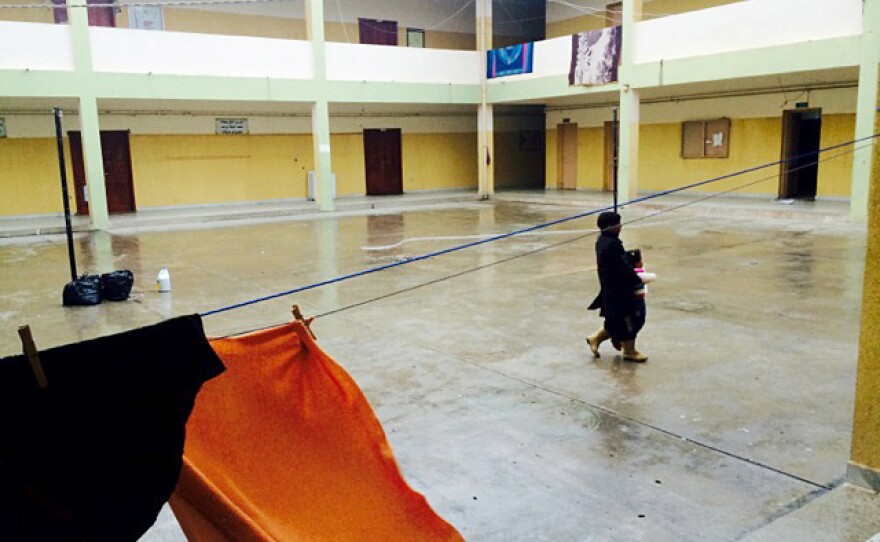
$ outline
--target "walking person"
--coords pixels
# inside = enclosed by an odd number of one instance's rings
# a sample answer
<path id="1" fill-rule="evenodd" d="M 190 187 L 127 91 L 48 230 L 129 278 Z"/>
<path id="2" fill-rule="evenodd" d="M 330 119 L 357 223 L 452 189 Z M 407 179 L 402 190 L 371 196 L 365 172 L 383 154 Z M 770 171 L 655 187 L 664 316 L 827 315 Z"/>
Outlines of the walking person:
<path id="1" fill-rule="evenodd" d="M 599 309 L 605 324 L 586 340 L 594 356 L 599 357 L 599 347 L 601 343 L 610 338 L 622 345 L 623 359 L 642 363 L 647 360 L 648 356 L 638 351 L 635 346 L 636 337 L 645 321 L 644 301 L 633 293 L 644 283 L 634 269 L 618 236 L 622 228 L 620 215 L 614 212 L 607 211 L 600 214 L 597 221 L 600 234 L 596 242 L 597 269 L 600 283 L 600 292 L 588 308 L 592 310 Z"/>

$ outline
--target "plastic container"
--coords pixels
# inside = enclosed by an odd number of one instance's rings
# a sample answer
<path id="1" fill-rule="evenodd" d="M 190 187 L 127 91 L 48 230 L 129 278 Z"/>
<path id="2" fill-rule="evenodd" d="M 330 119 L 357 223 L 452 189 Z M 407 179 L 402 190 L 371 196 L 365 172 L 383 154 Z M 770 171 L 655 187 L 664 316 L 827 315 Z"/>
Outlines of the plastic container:
<path id="1" fill-rule="evenodd" d="M 156 280 L 157 288 L 158 292 L 163 293 L 171 291 L 171 279 L 170 274 L 167 268 L 163 267 L 160 271 L 158 275 Z"/>

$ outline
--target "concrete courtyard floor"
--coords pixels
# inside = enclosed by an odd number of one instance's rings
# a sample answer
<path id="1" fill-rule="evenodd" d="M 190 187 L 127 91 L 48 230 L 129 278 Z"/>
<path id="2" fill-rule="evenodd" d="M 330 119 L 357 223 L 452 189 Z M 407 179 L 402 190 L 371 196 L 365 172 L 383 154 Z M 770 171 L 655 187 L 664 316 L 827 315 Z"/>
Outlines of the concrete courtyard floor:
<path id="1" fill-rule="evenodd" d="M 625 362 L 606 344 L 600 360 L 592 358 L 583 340 L 601 321 L 585 308 L 597 291 L 592 217 L 205 318 L 208 334 L 215 336 L 262 328 L 288 319 L 291 303 L 298 303 L 306 315 L 318 315 L 314 329 L 322 346 L 354 376 L 376 410 L 407 480 L 470 541 L 780 541 L 865 541 L 880 531 L 880 496 L 843 483 L 850 443 L 864 253 L 864 227 L 808 213 L 750 213 L 717 199 L 710 213 L 681 208 L 624 226 L 623 243 L 643 250 L 648 268 L 659 275 L 648 296 L 648 323 L 638 343 L 651 357 L 645 365 Z M 65 241 L 59 236 L 8 237 L 0 240 L 0 356 L 20 353 L 16 326 L 29 323 L 40 349 L 150 324 L 175 315 L 201 312 L 523 227 L 585 211 L 586 203 L 510 196 L 491 202 L 449 202 L 403 211 L 389 208 L 251 224 L 241 221 L 161 231 L 134 228 L 76 234 L 80 272 L 130 268 L 137 276 L 132 300 L 85 308 L 61 308 L 61 287 L 69 279 Z M 184 540 L 167 509 L 144 541 Z M 165 265 L 171 270 L 173 292 L 159 295 L 153 287 L 157 271 Z M 625 210 L 624 221 L 642 218 L 657 209 Z"/>

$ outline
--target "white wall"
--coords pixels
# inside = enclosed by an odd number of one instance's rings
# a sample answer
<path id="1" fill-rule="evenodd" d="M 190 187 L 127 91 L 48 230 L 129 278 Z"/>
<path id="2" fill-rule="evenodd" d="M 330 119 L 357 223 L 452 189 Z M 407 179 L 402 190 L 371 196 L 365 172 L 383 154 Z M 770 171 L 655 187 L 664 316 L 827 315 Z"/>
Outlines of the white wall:
<path id="1" fill-rule="evenodd" d="M 376 45 L 359 45 L 327 42 L 326 47 L 327 79 L 335 81 L 369 81 L 454 84 L 480 84 L 480 53 L 473 51 L 464 51 L 380 46 Z"/>
<path id="2" fill-rule="evenodd" d="M 214 35 L 97 27 L 90 27 L 90 34 L 94 70 L 99 72 L 168 74 L 175 75 L 253 77 L 269 77 L 287 79 L 309 79 L 313 78 L 311 47 L 310 42 L 264 38 Z"/>
<path id="3" fill-rule="evenodd" d="M 74 63 L 70 27 L 66 25 L 35 23 L 27 23 L 0 21 L 0 69 L 28 69 L 35 70 L 70 71 L 74 70 Z"/>
<path id="4" fill-rule="evenodd" d="M 572 41 L 571 35 L 535 42 L 534 43 L 533 73 L 505 76 L 488 80 L 489 85 L 556 75 L 568 75 L 570 69 Z"/>
<path id="5" fill-rule="evenodd" d="M 637 23 L 637 36 L 634 53 L 634 63 L 642 63 L 736 51 L 862 34 L 862 0 L 749 0 L 721 6 Z"/>

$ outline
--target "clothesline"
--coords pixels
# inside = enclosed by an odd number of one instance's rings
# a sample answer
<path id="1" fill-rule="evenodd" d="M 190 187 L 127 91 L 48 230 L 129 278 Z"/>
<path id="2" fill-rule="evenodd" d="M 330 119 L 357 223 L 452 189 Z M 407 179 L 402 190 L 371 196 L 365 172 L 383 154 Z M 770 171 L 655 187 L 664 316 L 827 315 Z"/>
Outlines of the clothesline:
<path id="1" fill-rule="evenodd" d="M 200 315 L 205 317 L 318 288 L 374 273 L 402 266 L 489 243 L 594 215 L 613 209 L 612 205 L 580 213 L 559 219 L 538 224 L 440 250 L 431 252 L 340 276 L 311 284 L 279 292 L 204 312 Z M 684 185 L 633 199 L 618 205 L 618 207 L 626 207 L 668 195 L 743 175 L 774 166 L 809 157 L 862 142 L 876 139 L 880 134 L 873 135 L 830 146 L 813 151 L 747 168 L 727 174 Z M 710 197 L 717 197 L 719 193 Z"/>

